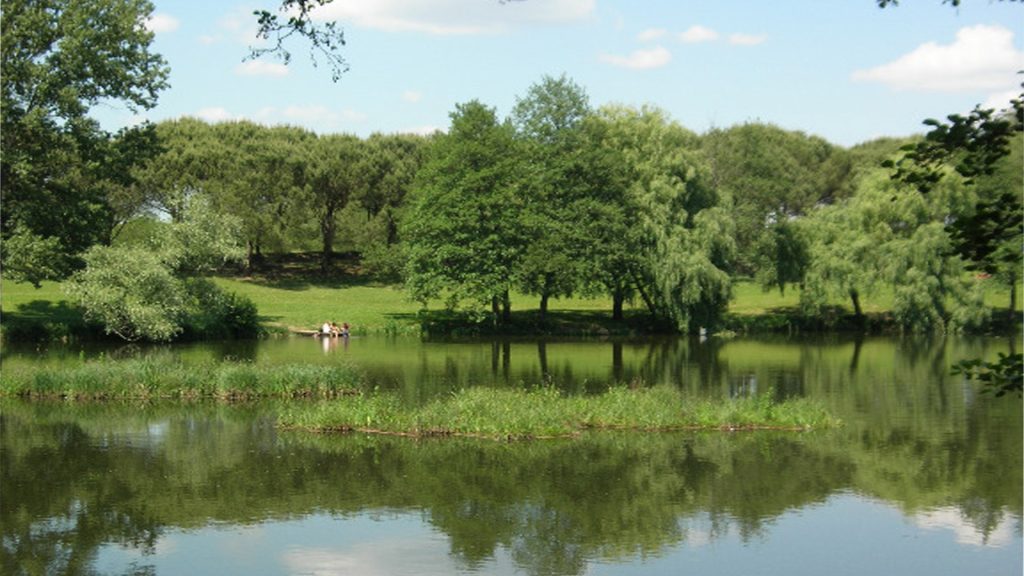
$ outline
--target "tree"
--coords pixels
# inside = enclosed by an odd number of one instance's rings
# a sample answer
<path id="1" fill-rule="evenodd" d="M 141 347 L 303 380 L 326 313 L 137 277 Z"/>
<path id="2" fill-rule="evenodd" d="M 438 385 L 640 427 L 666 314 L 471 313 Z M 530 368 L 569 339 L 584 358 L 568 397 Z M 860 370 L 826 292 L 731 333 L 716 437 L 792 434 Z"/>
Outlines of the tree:
<path id="1" fill-rule="evenodd" d="M 583 122 L 590 113 L 587 95 L 582 88 L 563 75 L 558 78 L 547 76 L 529 88 L 525 97 L 517 99 L 511 115 L 529 169 L 521 190 L 524 202 L 523 231 L 528 240 L 517 274 L 524 291 L 540 298 L 539 312 L 541 321 L 545 320 L 549 299 L 554 296 L 569 296 L 578 290 L 583 274 L 581 267 L 587 260 L 588 245 L 596 239 L 586 234 L 585 222 L 593 222 L 591 198 L 595 195 L 597 183 L 592 180 L 594 172 L 584 156 L 587 150 L 583 130 Z"/>
<path id="2" fill-rule="evenodd" d="M 628 231 L 621 238 L 623 244 L 608 251 L 609 256 L 616 259 L 654 317 L 669 322 L 681 331 L 695 332 L 702 327 L 713 328 L 724 311 L 731 293 L 729 272 L 735 253 L 732 218 L 709 183 L 708 171 L 695 134 L 670 121 L 662 111 L 649 108 L 638 110 L 620 107 L 604 107 L 597 114 L 604 125 L 600 139 L 601 145 L 622 159 L 624 173 L 619 181 L 628 186 L 621 197 L 620 224 Z M 608 278 L 609 285 L 621 287 L 624 277 Z"/>
<path id="3" fill-rule="evenodd" d="M 968 262 L 971 269 L 994 275 L 1010 286 L 1009 318 L 1016 318 L 1016 287 L 1021 261 L 1021 239 L 1024 234 L 1024 221 L 1021 196 L 1024 192 L 1024 175 L 1021 157 L 1021 135 L 1024 130 L 1024 93 L 1012 102 L 1012 109 L 1002 113 L 977 107 L 967 116 L 956 114 L 947 116 L 948 123 L 929 118 L 924 123 L 932 128 L 921 141 L 902 147 L 903 155 L 885 164 L 892 169 L 892 179 L 914 187 L 922 194 L 928 194 L 945 180 L 957 176 L 976 193 L 974 205 L 951 221 L 950 226 L 955 242 L 955 250 Z"/>
<path id="4" fill-rule="evenodd" d="M 214 208 L 222 213 L 234 215 L 242 219 L 242 240 L 247 246 L 246 268 L 251 270 L 261 261 L 263 248 L 280 248 L 284 247 L 286 230 L 292 223 L 292 219 L 310 214 L 308 197 L 301 193 L 307 182 L 307 151 L 312 150 L 315 134 L 302 128 L 283 126 L 268 128 L 249 122 L 228 122 L 214 126 L 215 140 L 220 149 L 215 176 L 206 192 L 212 195 Z"/>
<path id="5" fill-rule="evenodd" d="M 456 105 L 448 134 L 438 136 L 416 181 L 409 210 L 401 228 L 408 249 L 407 288 L 413 297 L 425 304 L 429 299 L 442 298 L 450 309 L 467 300 L 482 305 L 490 304 L 494 322 L 508 321 L 510 317 L 509 293 L 525 242 L 520 223 L 522 208 L 517 190 L 519 157 L 511 125 L 499 123 L 494 110 L 477 101 Z"/>
<path id="6" fill-rule="evenodd" d="M 313 144 L 313 153 L 310 158 L 311 162 L 308 184 L 312 195 L 312 208 L 318 222 L 322 241 L 321 271 L 325 274 L 329 271 L 337 229 L 337 215 L 364 186 L 365 146 L 357 136 L 341 134 L 320 136 Z"/>
<path id="7" fill-rule="evenodd" d="M 103 324 L 105 331 L 127 340 L 170 341 L 192 326 L 201 325 L 204 331 L 219 336 L 252 336 L 258 325 L 255 307 L 244 299 L 225 294 L 213 284 L 200 278 L 228 261 L 240 258 L 244 253 L 238 242 L 240 223 L 237 218 L 213 212 L 205 198 L 195 197 L 188 202 L 180 222 L 165 223 L 144 245 L 93 246 L 84 254 L 85 267 L 74 274 L 64 286 L 65 291 L 84 311 L 86 318 Z"/>
<path id="8" fill-rule="evenodd" d="M 742 274 L 760 277 L 767 288 L 782 279 L 786 282 L 794 281 L 793 275 L 781 270 L 791 264 L 777 259 L 778 226 L 805 214 L 818 204 L 827 204 L 850 194 L 846 186 L 851 166 L 849 157 L 840 149 L 819 138 L 765 124 L 749 123 L 722 130 L 712 130 L 702 138 L 702 146 L 710 161 L 712 183 L 719 193 L 731 201 L 736 225 L 736 240 L 738 245 L 752 248 L 737 255 L 736 268 Z"/>
<path id="9" fill-rule="evenodd" d="M 802 223 L 811 239 L 809 246 L 810 261 L 801 294 L 801 303 L 807 313 L 818 314 L 829 299 L 849 297 L 858 321 L 864 320 L 861 298 L 882 286 L 891 286 L 894 294 L 893 317 L 904 330 L 915 332 L 960 329 L 979 325 L 985 318 L 986 312 L 976 279 L 966 276 L 964 261 L 952 251 L 953 242 L 945 223 L 970 205 L 960 185 L 954 180 L 945 181 L 926 197 L 888 179 L 884 170 L 864 179 L 854 196 L 840 204 L 822 207 Z"/>
<path id="10" fill-rule="evenodd" d="M 96 242 L 108 242 L 117 218 L 107 196 L 111 185 L 123 185 L 128 165 L 152 152 L 145 147 L 147 126 L 127 130 L 115 136 L 105 132 L 87 114 L 99 102 L 123 104 L 134 111 L 154 107 L 159 92 L 167 86 L 167 62 L 149 50 L 153 35 L 143 25 L 154 7 L 146 0 L 2 0 L 0 26 L 0 142 L 3 152 L 0 162 L 0 175 L 5 187 L 2 201 L 4 238 L 8 238 L 19 225 L 41 238 L 57 237 L 64 252 L 75 255 Z"/>

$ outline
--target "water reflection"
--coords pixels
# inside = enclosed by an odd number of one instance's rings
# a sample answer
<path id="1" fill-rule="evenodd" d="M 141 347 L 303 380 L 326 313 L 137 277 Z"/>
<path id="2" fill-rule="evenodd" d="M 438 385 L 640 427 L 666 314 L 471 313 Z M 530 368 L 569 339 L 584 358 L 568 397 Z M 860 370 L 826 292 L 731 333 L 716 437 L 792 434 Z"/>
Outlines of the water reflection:
<path id="1" fill-rule="evenodd" d="M 278 406 L 59 404 L 0 403 L 0 573 L 173 573 L 225 570 L 248 574 L 449 573 L 511 574 L 676 573 L 684 566 L 698 573 L 840 573 L 854 566 L 857 573 L 1021 573 L 1022 435 L 1021 402 L 979 396 L 972 384 L 948 376 L 948 364 L 959 355 L 990 353 L 1004 342 L 873 340 L 818 343 L 769 341 L 544 342 L 435 343 L 405 350 L 392 364 L 393 386 L 418 399 L 490 375 L 489 385 L 510 385 L 539 376 L 583 393 L 605 381 L 648 383 L 669 379 L 696 394 L 724 397 L 768 392 L 816 397 L 847 422 L 842 429 L 807 433 L 592 434 L 576 440 L 510 444 L 456 440 L 422 441 L 355 436 L 315 436 L 277 431 L 274 424 Z M 355 360 L 373 370 L 378 356 L 365 353 L 372 342 L 353 339 L 349 349 L 323 350 L 312 341 L 313 357 Z M 257 347 L 259 361 L 277 361 L 268 347 Z"/>

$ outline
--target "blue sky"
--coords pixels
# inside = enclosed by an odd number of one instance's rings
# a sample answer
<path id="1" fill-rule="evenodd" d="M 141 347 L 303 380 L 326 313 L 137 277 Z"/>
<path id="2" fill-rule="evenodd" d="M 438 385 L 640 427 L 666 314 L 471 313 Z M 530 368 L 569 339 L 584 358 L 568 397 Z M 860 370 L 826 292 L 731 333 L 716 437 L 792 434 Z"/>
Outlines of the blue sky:
<path id="1" fill-rule="evenodd" d="M 586 90 L 594 107 L 610 103 L 659 106 L 678 122 L 699 133 L 748 121 L 766 122 L 820 136 L 845 147 L 881 136 L 901 136 L 922 131 L 922 119 L 969 111 L 977 103 L 1000 107 L 1019 89 L 1024 68 L 1024 4 L 968 0 L 957 10 L 938 0 L 905 0 L 897 7 L 880 10 L 874 0 L 689 1 L 563 0 L 334 0 L 319 17 L 338 21 L 345 32 L 350 70 L 335 84 L 327 67 L 313 68 L 305 44 L 293 44 L 294 59 L 287 68 L 272 59 L 242 63 L 255 40 L 254 8 L 275 8 L 276 0 L 155 0 L 155 13 L 148 25 L 155 33 L 154 49 L 168 59 L 171 87 L 161 94 L 158 106 L 139 115 L 118 107 L 98 107 L 95 115 L 111 130 L 144 118 L 155 121 L 189 115 L 214 121 L 244 118 L 266 124 L 293 124 L 325 133 L 421 132 L 447 128 L 454 105 L 477 98 L 506 116 L 518 98 L 545 75 L 567 75 Z"/>

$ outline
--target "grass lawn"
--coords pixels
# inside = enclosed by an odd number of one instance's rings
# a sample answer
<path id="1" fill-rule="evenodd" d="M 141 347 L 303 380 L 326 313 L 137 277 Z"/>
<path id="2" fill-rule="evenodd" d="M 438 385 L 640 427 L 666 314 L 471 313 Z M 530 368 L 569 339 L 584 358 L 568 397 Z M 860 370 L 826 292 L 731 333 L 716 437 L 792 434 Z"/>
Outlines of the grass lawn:
<path id="1" fill-rule="evenodd" d="M 400 287 L 368 284 L 350 279 L 326 282 L 297 280 L 277 281 L 220 277 L 214 280 L 222 287 L 250 298 L 257 306 L 263 322 L 270 327 L 313 330 L 325 321 L 348 322 L 356 334 L 384 333 L 399 334 L 419 334 L 421 304 L 410 300 Z M 52 326 L 82 326 L 81 313 L 69 304 L 58 283 L 48 282 L 39 288 L 3 280 L 0 284 L 0 301 L 5 329 L 17 324 L 36 324 Z M 730 314 L 746 317 L 796 313 L 799 303 L 799 290 L 789 288 L 783 296 L 778 290 L 764 291 L 754 283 L 741 280 L 734 285 L 734 298 L 729 307 Z M 549 308 L 553 316 L 598 325 L 610 323 L 611 300 L 607 298 L 568 298 L 551 300 Z M 540 304 L 536 297 L 513 294 L 512 309 L 518 318 L 533 318 Z M 891 291 L 862 297 L 864 310 L 869 313 L 882 313 L 891 305 Z M 1001 309 L 1008 304 L 1008 290 L 992 282 L 986 293 L 986 301 Z M 638 301 L 626 307 L 627 315 L 641 316 L 645 313 L 642 303 Z M 428 310 L 435 312 L 444 310 L 440 302 L 428 305 Z M 834 303 L 850 312 L 849 301 Z"/>

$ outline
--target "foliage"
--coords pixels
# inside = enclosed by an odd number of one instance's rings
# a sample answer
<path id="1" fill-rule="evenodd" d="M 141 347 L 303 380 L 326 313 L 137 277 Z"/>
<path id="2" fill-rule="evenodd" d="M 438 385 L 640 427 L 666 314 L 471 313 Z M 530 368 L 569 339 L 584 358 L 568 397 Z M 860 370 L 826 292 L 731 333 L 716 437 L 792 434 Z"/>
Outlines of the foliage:
<path id="1" fill-rule="evenodd" d="M 544 319 L 550 297 L 569 296 L 578 291 L 585 280 L 585 264 L 595 252 L 591 245 L 601 238 L 590 233 L 587 223 L 595 222 L 601 202 L 596 202 L 604 184 L 601 169 L 586 153 L 590 148 L 583 131 L 584 121 L 590 112 L 587 94 L 581 87 L 564 75 L 558 78 L 547 76 L 529 88 L 525 97 L 517 99 L 510 118 L 522 147 L 522 154 L 530 169 L 525 172 L 519 191 L 524 206 L 520 233 L 529 238 L 516 272 L 523 291 L 540 297 L 540 319 Z"/>
<path id="2" fill-rule="evenodd" d="M 710 187 L 703 158 L 697 150 L 697 136 L 669 120 L 661 110 L 646 108 L 639 110 L 620 107 L 604 107 L 598 113 L 605 126 L 600 132 L 600 145 L 623 159 L 625 190 L 619 195 L 625 232 L 619 240 L 617 255 L 630 255 L 620 268 L 643 298 L 651 313 L 683 331 L 695 332 L 701 327 L 714 327 L 728 303 L 730 291 L 729 271 L 735 254 L 732 220 L 716 192 Z"/>
<path id="3" fill-rule="evenodd" d="M 849 153 L 820 138 L 766 124 L 749 123 L 728 128 L 711 130 L 701 140 L 701 146 L 708 158 L 712 184 L 719 194 L 731 202 L 735 222 L 737 245 L 753 248 L 738 252 L 734 266 L 740 273 L 768 278 L 785 278 L 784 282 L 795 282 L 793 272 L 785 269 L 793 263 L 773 258 L 780 255 L 770 248 L 777 240 L 775 227 L 806 214 L 818 205 L 832 203 L 849 195 L 852 165 Z"/>
<path id="4" fill-rule="evenodd" d="M 2 200 L 4 238 L 8 238 L 19 224 L 38 236 L 59 238 L 61 248 L 73 256 L 97 242 L 108 242 L 120 215 L 111 197 L 115 190 L 130 183 L 128 167 L 153 153 L 153 141 L 149 126 L 126 129 L 115 135 L 105 133 L 88 115 L 92 107 L 102 102 L 120 102 L 133 111 L 154 107 L 158 93 L 167 86 L 168 69 L 164 60 L 149 50 L 153 35 L 143 26 L 153 7 L 147 0 L 3 0 L 0 28 L 0 121 L 3 155 L 0 159 L 0 177 L 5 185 Z"/>
<path id="5" fill-rule="evenodd" d="M 121 247 L 95 246 L 84 254 L 85 268 L 76 273 L 65 286 L 68 295 L 85 310 L 86 318 L 103 324 L 108 334 L 115 334 L 128 341 L 143 339 L 162 341 L 171 340 L 181 332 L 181 319 L 185 311 L 185 296 L 182 281 L 174 276 L 158 254 L 141 247 Z"/>
<path id="6" fill-rule="evenodd" d="M 887 180 L 881 171 L 872 178 L 865 178 L 855 196 L 840 205 L 821 208 L 803 223 L 810 235 L 810 261 L 800 302 L 807 314 L 816 314 L 833 298 L 850 296 L 858 317 L 862 315 L 859 298 L 886 284 L 894 289 L 893 314 L 898 325 L 909 331 L 954 330 L 980 325 L 987 312 L 983 305 L 983 291 L 978 289 L 977 280 L 968 277 L 963 261 L 951 251 L 952 241 L 944 223 L 964 208 L 966 200 L 956 182 L 950 180 L 926 197 Z"/>
<path id="7" fill-rule="evenodd" d="M 953 366 L 951 374 L 961 374 L 970 380 L 976 380 L 985 384 L 987 392 L 994 393 L 997 398 L 1014 392 L 1020 398 L 1024 387 L 1024 354 L 1019 353 L 1011 354 L 999 353 L 999 360 L 995 362 L 989 362 L 976 358 L 961 361 Z"/>
<path id="8" fill-rule="evenodd" d="M 188 325 L 195 335 L 254 335 L 258 324 L 254 305 L 246 300 L 224 294 L 212 284 L 196 281 L 191 277 L 209 272 L 225 262 L 241 257 L 242 251 L 235 241 L 238 224 L 236 219 L 214 214 L 204 200 L 197 198 L 185 210 L 185 219 L 157 228 L 157 234 L 145 245 L 93 246 L 84 256 L 85 268 L 77 272 L 65 286 L 67 293 L 85 312 L 86 319 L 102 323 L 107 334 L 115 334 L 128 341 L 141 340 L 168 341 L 178 336 Z"/>
<path id="9" fill-rule="evenodd" d="M 57 280 L 66 276 L 68 265 L 66 253 L 57 237 L 41 237 L 33 233 L 23 225 L 18 225 L 2 245 L 3 270 L 5 278 L 18 282 L 28 282 L 38 289 L 44 280 Z"/>
<path id="10" fill-rule="evenodd" d="M 287 65 L 291 59 L 291 53 L 286 47 L 286 41 L 294 35 L 305 38 L 311 44 L 311 61 L 317 66 L 316 52 L 326 59 L 330 68 L 333 82 L 337 82 L 344 73 L 348 71 L 348 65 L 339 50 L 345 45 L 344 32 L 332 21 L 317 24 L 311 14 L 317 8 L 328 4 L 333 0 L 282 0 L 278 11 L 287 17 L 286 21 L 268 10 L 257 10 L 252 13 L 258 18 L 257 39 L 273 41 L 270 47 L 251 47 L 248 59 L 255 59 L 265 55 L 272 55 L 280 59 Z"/>
<path id="11" fill-rule="evenodd" d="M 483 306 L 491 303 L 496 322 L 498 302 L 505 301 L 524 246 L 528 242 L 521 229 L 521 202 L 516 189 L 518 160 L 511 127 L 498 122 L 494 110 L 475 100 L 456 107 L 449 132 L 437 139 L 418 178 L 404 230 L 409 260 L 406 285 L 414 299 L 424 303 L 431 299 L 442 299 L 450 309 L 466 300 Z"/>

